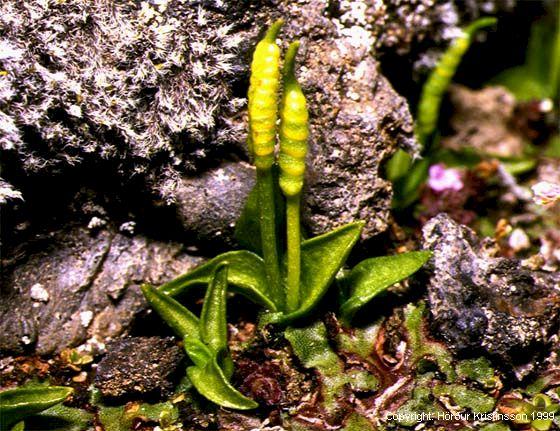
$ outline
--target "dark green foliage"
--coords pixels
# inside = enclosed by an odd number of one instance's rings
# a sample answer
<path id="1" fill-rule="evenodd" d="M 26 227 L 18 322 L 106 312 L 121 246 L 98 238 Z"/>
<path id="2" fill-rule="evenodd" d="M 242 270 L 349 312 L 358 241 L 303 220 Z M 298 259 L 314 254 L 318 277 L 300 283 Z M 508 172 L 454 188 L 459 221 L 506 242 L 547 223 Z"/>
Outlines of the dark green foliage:
<path id="1" fill-rule="evenodd" d="M 21 421 L 27 417 L 38 413 L 64 401 L 73 391 L 73 388 L 54 386 L 34 386 L 11 389 L 0 392 L 0 418 L 2 419 L 0 425 L 2 431 L 8 430 L 12 426 Z"/>
<path id="2" fill-rule="evenodd" d="M 551 1 L 551 13 L 532 25 L 531 32 L 524 64 L 504 71 L 492 79 L 491 83 L 505 86 L 515 95 L 516 99 L 521 101 L 534 99 L 539 100 L 547 98 L 553 99 L 557 104 L 560 98 L 560 3 Z"/>
<path id="3" fill-rule="evenodd" d="M 25 431 L 43 430 L 47 429 L 50 431 L 84 431 L 89 429 L 92 423 L 94 418 L 93 414 L 84 410 L 76 408 L 64 406 L 63 404 L 58 404 L 25 420 Z"/>
<path id="4" fill-rule="evenodd" d="M 194 365 L 188 367 L 187 373 L 196 390 L 210 400 L 222 406 L 244 410 L 254 408 L 258 406 L 255 402 L 244 396 L 231 386 L 229 380 L 233 372 L 233 364 L 227 349 L 226 295 L 228 286 L 228 267 L 227 262 L 220 261 L 211 265 L 212 275 L 209 280 L 200 319 L 175 300 L 161 291 L 147 285 L 142 286 L 142 291 L 150 304 L 179 336 L 184 339 L 184 348 Z"/>
<path id="5" fill-rule="evenodd" d="M 348 298 L 342 305 L 340 309 L 341 316 L 348 321 L 358 309 L 364 305 L 385 289 L 413 274 L 425 264 L 432 254 L 428 251 L 419 251 L 400 254 L 392 256 L 385 256 L 368 259 L 361 262 L 352 269 L 349 274 L 342 279 L 342 283 L 347 286 L 348 292 Z"/>

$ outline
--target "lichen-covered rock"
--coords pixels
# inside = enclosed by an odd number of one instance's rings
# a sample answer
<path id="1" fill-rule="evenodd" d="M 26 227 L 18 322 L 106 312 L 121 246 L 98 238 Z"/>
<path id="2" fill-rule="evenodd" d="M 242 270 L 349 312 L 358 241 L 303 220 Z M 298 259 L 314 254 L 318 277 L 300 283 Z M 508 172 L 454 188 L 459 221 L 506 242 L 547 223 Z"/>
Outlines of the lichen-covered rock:
<path id="1" fill-rule="evenodd" d="M 493 241 L 479 240 L 472 230 L 453 221 L 445 214 L 440 214 L 429 221 L 423 228 L 424 247 L 433 251 L 430 267 L 431 273 L 428 288 L 434 330 L 454 351 L 484 352 L 499 360 L 499 364 L 507 371 L 513 369 L 516 376 L 521 379 L 535 368 L 536 361 L 545 349 L 556 329 L 560 302 L 560 273 L 534 270 L 524 267 L 522 261 L 496 257 Z"/>
<path id="2" fill-rule="evenodd" d="M 185 357 L 182 349 L 175 344 L 171 338 L 149 337 L 131 337 L 114 341 L 108 345 L 107 353 L 98 365 L 94 383 L 95 387 L 99 389 L 104 397 L 113 400 L 136 398 L 140 397 L 144 399 L 151 396 L 160 396 L 169 395 L 169 391 L 173 388 L 174 383 L 171 379 L 180 366 Z"/>
<path id="3" fill-rule="evenodd" d="M 126 332 L 138 311 L 147 306 L 138 286 L 144 282 L 160 284 L 193 268 L 201 259 L 187 255 L 179 244 L 158 242 L 139 236 L 131 237 L 106 229 L 94 235 L 82 228 L 74 228 L 66 231 L 60 231 L 22 247 L 14 253 L 11 262 L 3 261 L 2 288 L 0 295 L 0 352 L 15 352 L 34 351 L 39 354 L 59 352 L 66 347 L 74 346 L 89 340 L 99 343 Z"/>
<path id="4" fill-rule="evenodd" d="M 475 1 L 453 1 L 413 0 L 415 1 L 394 1 L 380 2 L 384 10 L 377 22 L 385 29 L 380 34 L 377 45 L 380 51 L 387 53 L 395 53 L 401 56 L 406 56 L 409 62 L 413 64 L 413 71 L 421 73 L 425 73 L 434 67 L 440 55 L 465 25 L 482 16 L 511 12 L 516 8 L 516 0 L 500 0 L 479 2 Z"/>
<path id="5" fill-rule="evenodd" d="M 128 162 L 121 165 L 123 174 L 145 174 L 164 197 L 172 198 L 172 186 L 178 171 L 186 169 L 207 150 L 235 139 L 237 131 L 225 118 L 226 112 L 237 109 L 244 102 L 232 95 L 230 83 L 238 70 L 238 48 L 242 39 L 232 31 L 232 19 L 221 11 L 194 5 L 189 1 L 97 3 L 76 1 L 60 2 L 52 1 L 6 1 L 0 6 L 1 48 L 0 66 L 5 72 L 0 85 L 0 118 L 1 142 L 3 150 L 17 153 L 19 161 L 27 172 L 53 172 L 91 159 L 126 158 Z"/>
<path id="6" fill-rule="evenodd" d="M 252 50 L 267 24 L 280 16 L 287 21 L 281 37 L 284 42 L 300 38 L 303 44 L 298 75 L 304 85 L 312 116 L 312 172 L 309 176 L 309 218 L 315 234 L 358 218 L 367 219 L 365 238 L 385 230 L 391 196 L 390 184 L 378 177 L 379 164 L 399 146 L 415 151 L 411 119 L 406 101 L 397 95 L 380 72 L 372 50 L 386 23 L 380 20 L 386 10 L 385 4 L 371 5 L 359 2 L 341 2 L 334 11 L 331 4 L 320 0 L 289 2 L 193 2 L 182 0 L 109 4 L 44 1 L 15 2 L 11 0 L 0 5 L 0 26 L 6 29 L 0 40 L 3 49 L 0 67 L 7 72 L 0 95 L 2 149 L 29 177 L 4 178 L 17 189 L 24 182 L 33 182 L 36 174 L 60 174 L 103 159 L 112 160 L 124 184 L 131 178 L 143 178 L 147 194 L 154 192 L 166 203 L 176 203 L 187 232 L 196 227 L 189 224 L 198 217 L 185 215 L 190 212 L 188 200 L 184 202 L 184 174 L 192 174 L 203 160 L 227 158 L 228 151 L 240 152 L 245 138 L 245 94 Z M 226 181 L 223 188 L 228 189 L 232 184 Z"/>

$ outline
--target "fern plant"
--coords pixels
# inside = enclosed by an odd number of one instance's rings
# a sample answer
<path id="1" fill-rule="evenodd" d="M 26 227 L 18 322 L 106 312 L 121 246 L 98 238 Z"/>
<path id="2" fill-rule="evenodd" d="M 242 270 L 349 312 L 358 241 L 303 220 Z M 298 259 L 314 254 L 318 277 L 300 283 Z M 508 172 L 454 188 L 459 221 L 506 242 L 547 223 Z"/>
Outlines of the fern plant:
<path id="1" fill-rule="evenodd" d="M 282 73 L 283 83 L 283 95 L 279 104 L 277 90 L 280 84 L 280 51 L 275 41 L 283 21 L 276 21 L 256 47 L 251 69 L 252 73 L 248 95 L 249 117 L 248 145 L 257 170 L 257 183 L 236 226 L 236 237 L 249 250 L 233 251 L 218 256 L 196 269 L 160 287 L 160 292 L 172 296 L 177 296 L 194 286 L 207 283 L 215 267 L 224 261 L 229 263 L 228 281 L 233 289 L 267 309 L 260 321 L 264 323 L 288 324 L 307 315 L 319 302 L 343 265 L 360 236 L 363 225 L 361 221 L 351 223 L 314 238 L 302 240 L 300 229 L 300 203 L 304 177 L 309 131 L 306 100 L 294 72 L 299 43 L 293 42 L 287 50 Z M 372 297 L 379 284 L 372 285 L 375 275 L 366 275 L 379 272 L 378 260 L 369 260 L 361 263 L 353 273 L 353 279 L 368 279 L 364 287 L 348 289 L 347 304 L 340 310 L 348 316 Z M 427 252 L 414 252 L 383 259 L 385 264 L 407 260 L 415 265 L 394 265 L 394 269 L 399 269 L 396 282 L 417 270 L 427 259 Z M 280 108 L 280 131 L 276 133 L 278 104 Z M 287 232 L 284 241 L 280 237 L 280 229 L 285 226 Z M 279 154 L 274 156 L 278 134 Z M 286 248 L 280 246 L 285 242 Z"/>
<path id="2" fill-rule="evenodd" d="M 149 285 L 144 285 L 140 288 L 150 304 L 184 342 L 184 347 L 193 364 L 187 368 L 187 374 L 193 385 L 201 395 L 221 406 L 243 410 L 255 408 L 257 404 L 237 391 L 229 382 L 233 372 L 233 363 L 228 352 L 227 341 L 226 303 L 228 269 L 227 264 L 221 263 L 215 267 L 204 298 L 203 307 L 199 318 L 177 301 Z"/>
<path id="3" fill-rule="evenodd" d="M 219 405 L 240 409 L 250 409 L 258 405 L 234 389 L 228 382 L 234 367 L 227 352 L 225 291 L 228 287 L 264 308 L 260 324 L 287 325 L 308 315 L 318 304 L 341 269 L 362 231 L 363 221 L 350 223 L 313 238 L 303 240 L 300 225 L 300 204 L 304 179 L 309 130 L 306 100 L 294 72 L 299 43 L 294 41 L 287 49 L 282 72 L 280 74 L 280 50 L 275 41 L 283 21 L 276 21 L 256 47 L 251 67 L 251 77 L 248 95 L 249 124 L 248 145 L 256 170 L 256 185 L 236 226 L 236 237 L 248 249 L 223 253 L 190 272 L 156 288 L 146 285 L 141 288 L 148 301 L 184 341 L 185 348 L 194 365 L 186 371 L 196 389 L 204 396 Z M 343 301 L 340 310 L 342 318 L 349 323 L 356 311 L 384 289 L 412 274 L 424 264 L 430 255 L 426 250 L 365 260 L 339 279 Z M 200 319 L 174 299 L 196 286 L 208 286 Z M 282 80 L 283 93 L 279 102 L 280 76 Z M 276 130 L 278 111 L 280 118 L 279 132 Z M 285 238 L 279 234 L 285 228 Z"/>

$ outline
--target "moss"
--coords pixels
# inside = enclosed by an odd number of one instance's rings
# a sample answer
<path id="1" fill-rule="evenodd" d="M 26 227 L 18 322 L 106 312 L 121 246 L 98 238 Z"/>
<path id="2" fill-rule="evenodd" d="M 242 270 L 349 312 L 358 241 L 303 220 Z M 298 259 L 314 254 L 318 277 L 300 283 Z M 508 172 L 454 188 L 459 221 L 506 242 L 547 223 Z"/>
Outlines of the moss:
<path id="1" fill-rule="evenodd" d="M 51 431 L 81 431 L 89 428 L 93 421 L 93 414 L 77 408 L 68 407 L 64 405 L 60 404 L 48 409 L 36 415 L 25 420 L 25 430 L 36 430 L 47 429 Z"/>
<path id="2" fill-rule="evenodd" d="M 399 418 L 398 423 L 403 426 L 412 426 L 418 424 L 418 421 L 413 418 L 420 417 L 422 414 L 436 416 L 440 413 L 444 413 L 444 411 L 433 402 L 431 395 L 431 391 L 429 387 L 419 386 L 414 389 L 412 393 L 412 398 L 400 407 L 396 412 Z"/>
<path id="3" fill-rule="evenodd" d="M 347 371 L 347 381 L 353 391 L 364 392 L 373 391 L 378 388 L 379 382 L 377 378 L 372 374 L 364 370 L 356 369 Z"/>
<path id="4" fill-rule="evenodd" d="M 454 381 L 456 378 L 456 374 L 452 364 L 452 357 L 444 345 L 435 342 L 428 339 L 424 333 L 424 320 L 425 304 L 421 303 L 419 306 L 410 305 L 405 308 L 405 326 L 407 333 L 412 358 L 416 363 L 422 359 L 430 359 L 435 361 L 441 371 L 445 374 L 448 381 Z"/>
<path id="5" fill-rule="evenodd" d="M 354 328 L 351 333 L 345 332 L 341 332 L 337 338 L 337 345 L 340 350 L 356 354 L 364 359 L 368 358 L 372 353 L 380 328 L 380 322 L 378 321 L 364 328 Z"/>
<path id="6" fill-rule="evenodd" d="M 433 394 L 438 397 L 448 397 L 452 399 L 453 403 L 463 408 L 468 408 L 475 413 L 488 413 L 494 408 L 495 402 L 494 398 L 487 395 L 480 391 L 474 389 L 470 389 L 463 385 L 457 384 L 446 385 L 442 384 L 434 386 Z"/>
<path id="7" fill-rule="evenodd" d="M 359 414 L 354 413 L 349 416 L 346 422 L 345 426 L 340 431 L 375 431 L 375 429 L 368 420 Z"/>
<path id="8" fill-rule="evenodd" d="M 490 362 L 484 357 L 473 359 L 468 359 L 459 361 L 456 367 L 457 373 L 460 377 L 464 379 L 468 378 L 481 384 L 487 388 L 492 388 L 496 386 L 496 376 L 494 370 L 491 366 Z"/>
<path id="9" fill-rule="evenodd" d="M 321 321 L 304 328 L 287 328 L 285 335 L 287 339 L 291 344 L 294 353 L 306 368 L 315 368 L 320 377 L 321 391 L 323 398 L 323 405 L 327 412 L 332 413 L 340 406 L 339 400 L 343 399 L 348 390 L 359 392 L 368 392 L 375 391 L 379 385 L 377 377 L 366 370 L 357 368 L 346 370 L 342 361 L 329 344 L 325 325 Z M 371 329 L 361 332 L 361 336 L 366 337 L 372 336 Z M 349 338 L 346 337 L 345 346 L 350 349 Z M 358 350 L 366 352 L 365 343 Z"/>
<path id="10" fill-rule="evenodd" d="M 479 428 L 479 431 L 510 431 L 510 427 L 502 423 L 492 423 L 494 424 L 489 424 Z"/>

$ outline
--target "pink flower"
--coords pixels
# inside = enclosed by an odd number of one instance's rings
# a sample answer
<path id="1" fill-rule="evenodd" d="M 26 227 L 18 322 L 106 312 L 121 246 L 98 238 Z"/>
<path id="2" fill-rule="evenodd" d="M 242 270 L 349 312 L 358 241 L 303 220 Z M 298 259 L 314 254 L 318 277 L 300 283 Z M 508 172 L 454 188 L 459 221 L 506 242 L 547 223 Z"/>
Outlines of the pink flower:
<path id="1" fill-rule="evenodd" d="M 464 186 L 459 170 L 452 168 L 446 168 L 442 163 L 430 166 L 429 171 L 428 185 L 433 191 L 440 192 L 447 190 L 460 191 Z"/>
<path id="2" fill-rule="evenodd" d="M 533 195 L 533 199 L 536 204 L 541 205 L 548 205 L 560 201 L 560 185 L 558 184 L 546 181 L 542 181 L 532 186 Z"/>

